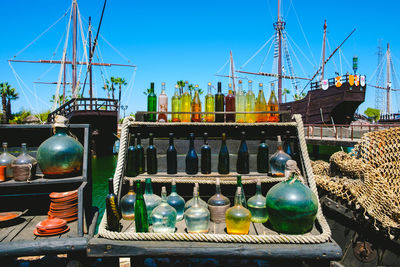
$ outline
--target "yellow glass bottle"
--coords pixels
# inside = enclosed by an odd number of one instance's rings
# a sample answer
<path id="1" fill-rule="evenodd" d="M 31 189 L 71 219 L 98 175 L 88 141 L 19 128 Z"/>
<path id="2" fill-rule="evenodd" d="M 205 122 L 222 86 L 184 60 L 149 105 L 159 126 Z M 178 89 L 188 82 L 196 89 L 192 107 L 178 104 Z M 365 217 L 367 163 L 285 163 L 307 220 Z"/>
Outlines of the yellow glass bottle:
<path id="1" fill-rule="evenodd" d="M 199 92 L 198 85 L 195 85 L 195 94 L 193 98 L 192 105 L 192 112 L 201 112 L 201 102 L 199 96 Z M 201 114 L 192 114 L 191 119 L 192 122 L 201 122 Z"/>
<path id="2" fill-rule="evenodd" d="M 268 103 L 267 111 L 273 111 L 278 112 L 279 110 L 279 104 L 276 97 L 274 89 L 274 83 L 271 83 L 271 94 Z M 269 113 L 268 120 L 268 121 L 273 122 L 279 122 L 279 113 Z"/>
<path id="3" fill-rule="evenodd" d="M 188 85 L 188 81 L 186 81 L 185 84 L 185 90 L 181 98 L 181 112 L 191 112 L 191 95 L 189 94 Z M 190 122 L 191 120 L 191 114 L 189 113 L 184 113 L 182 114 L 181 115 L 181 122 Z"/>
<path id="4" fill-rule="evenodd" d="M 235 101 L 236 107 L 236 112 L 244 112 L 242 113 L 237 113 L 236 116 L 236 122 L 241 123 L 245 122 L 246 116 L 246 114 L 244 113 L 246 110 L 246 97 L 243 91 L 242 84 L 242 80 L 239 80 L 238 85 L 239 83 L 238 93 L 237 91 L 236 98 L 236 103 Z"/>
<path id="5" fill-rule="evenodd" d="M 263 84 L 261 83 L 259 83 L 259 91 L 255 107 L 255 110 L 258 112 L 263 112 L 267 111 L 267 102 L 266 102 L 263 90 Z M 259 122 L 266 122 L 268 119 L 268 115 L 265 113 L 257 113 L 256 116 L 256 121 Z"/>
<path id="6" fill-rule="evenodd" d="M 205 97 L 205 112 L 214 112 L 214 108 L 215 104 L 214 96 L 212 93 L 212 87 L 210 81 L 208 84 L 208 92 L 206 96 Z M 215 115 L 210 113 L 211 114 L 205 114 L 205 121 L 208 122 L 214 122 L 215 118 Z"/>
<path id="7" fill-rule="evenodd" d="M 172 112 L 179 112 L 180 110 L 180 98 L 178 90 L 178 85 L 175 85 L 175 91 L 173 96 L 171 100 L 171 108 Z M 180 122 L 179 115 L 178 113 L 172 113 L 172 122 Z"/>
<path id="8" fill-rule="evenodd" d="M 252 90 L 252 82 L 253 81 L 249 80 L 248 85 L 248 91 L 246 95 L 246 112 L 254 112 L 255 110 L 255 105 L 256 99 L 255 101 L 255 96 Z M 256 120 L 256 114 L 252 113 L 247 113 L 246 116 L 246 122 L 249 123 L 254 123 Z"/>
<path id="9" fill-rule="evenodd" d="M 241 201 L 241 187 L 237 187 L 237 190 L 235 196 L 234 206 L 228 209 L 225 214 L 227 233 L 230 234 L 237 234 L 241 235 L 248 234 L 250 226 L 251 220 L 251 212 L 247 209 L 242 206 Z"/>

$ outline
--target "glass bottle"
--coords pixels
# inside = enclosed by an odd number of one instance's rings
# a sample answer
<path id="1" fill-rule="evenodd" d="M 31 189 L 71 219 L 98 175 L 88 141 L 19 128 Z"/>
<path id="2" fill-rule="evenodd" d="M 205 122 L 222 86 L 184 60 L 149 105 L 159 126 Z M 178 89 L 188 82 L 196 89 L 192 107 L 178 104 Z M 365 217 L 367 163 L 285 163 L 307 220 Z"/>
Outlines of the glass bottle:
<path id="1" fill-rule="evenodd" d="M 14 159 L 15 161 L 16 157 L 9 153 L 8 152 L 8 144 L 7 142 L 3 142 L 2 145 L 3 149 L 3 153 L 0 156 L 0 166 L 6 166 L 6 178 L 9 179 L 13 177 L 13 171 L 11 165 Z"/>
<path id="2" fill-rule="evenodd" d="M 155 93 L 154 92 L 154 82 L 151 82 L 150 91 L 148 95 L 147 102 L 147 111 L 150 112 L 156 112 L 157 110 L 157 97 Z M 155 122 L 156 120 L 157 114 L 155 113 L 150 113 L 152 114 L 147 114 L 147 121 L 151 122 Z"/>
<path id="3" fill-rule="evenodd" d="M 186 81 L 185 84 L 185 90 L 182 96 L 181 97 L 181 112 L 191 112 L 191 96 L 189 93 L 189 88 L 188 81 Z M 184 113 L 182 114 L 181 115 L 181 122 L 190 122 L 191 118 L 191 114 L 189 113 Z"/>
<path id="4" fill-rule="evenodd" d="M 236 93 L 236 97 L 235 101 L 236 107 L 235 106 L 236 112 L 242 112 L 244 113 L 237 113 L 236 116 L 236 122 L 240 123 L 244 123 L 246 120 L 246 115 L 244 112 L 246 112 L 246 97 L 243 91 L 242 84 L 242 80 L 239 80 L 238 85 L 238 92 Z"/>
<path id="5" fill-rule="evenodd" d="M 210 81 L 208 84 L 208 92 L 206 96 L 205 97 L 205 103 L 206 101 L 205 108 L 205 112 L 212 112 L 212 114 L 205 114 L 205 121 L 208 122 L 214 122 L 215 118 L 214 111 L 215 106 L 215 102 L 214 95 L 212 95 L 212 87 Z"/>
<path id="6" fill-rule="evenodd" d="M 240 187 L 241 189 L 241 202 L 242 206 L 247 208 L 245 192 L 244 189 L 241 178 L 242 178 L 241 175 L 237 175 L 237 187 Z"/>
<path id="7" fill-rule="evenodd" d="M 196 184 L 193 186 L 197 188 L 197 192 L 199 196 L 199 204 L 204 207 L 207 208 L 208 208 L 208 206 L 207 202 L 205 202 L 202 198 L 201 200 L 199 189 L 199 185 L 198 183 L 194 183 Z M 190 208 L 190 207 L 194 205 L 193 204 L 194 198 L 192 198 L 186 202 L 184 208 L 185 211 Z"/>
<path id="8" fill-rule="evenodd" d="M 200 205 L 199 200 L 198 192 L 196 187 L 194 187 L 193 194 L 193 206 L 186 210 L 184 214 L 185 221 L 188 233 L 207 233 L 209 229 L 210 216 L 210 212 L 204 206 Z"/>
<path id="9" fill-rule="evenodd" d="M 254 113 L 247 113 L 250 112 L 254 112 L 255 110 L 255 105 L 256 101 L 255 96 L 252 90 L 252 82 L 250 79 L 248 82 L 248 91 L 246 95 L 246 122 L 248 123 L 252 123 L 256 122 L 256 114 Z"/>
<path id="10" fill-rule="evenodd" d="M 261 139 L 260 143 L 258 147 L 257 158 L 257 172 L 262 173 L 268 173 L 269 169 L 269 148 L 265 141 L 265 131 L 261 131 Z"/>
<path id="11" fill-rule="evenodd" d="M 195 85 L 195 94 L 193 98 L 192 105 L 192 112 L 201 112 L 201 102 L 199 96 L 199 92 L 198 85 Z M 192 122 L 201 122 L 201 114 L 192 114 L 191 119 Z"/>
<path id="12" fill-rule="evenodd" d="M 247 206 L 249 210 L 251 213 L 251 221 L 257 223 L 265 223 L 268 219 L 268 214 L 266 204 L 266 199 L 262 194 L 261 182 L 260 179 L 257 179 L 256 190 L 256 194 L 250 198 L 247 202 Z"/>
<path id="13" fill-rule="evenodd" d="M 137 170 L 138 174 L 141 174 L 145 172 L 145 155 L 143 146 L 141 144 L 141 134 L 139 133 L 136 134 L 137 139 L 136 150 L 137 158 L 136 156 L 137 162 Z"/>
<path id="14" fill-rule="evenodd" d="M 258 112 L 263 112 L 267 111 L 267 105 L 264 94 L 263 89 L 263 84 L 261 83 L 259 83 L 259 91 L 258 96 L 256 101 L 255 110 Z M 256 116 L 257 119 L 255 120 L 258 122 L 266 122 L 268 119 L 268 114 L 266 113 L 257 113 Z"/>
<path id="15" fill-rule="evenodd" d="M 165 92 L 165 82 L 162 83 L 161 93 L 158 98 L 158 112 L 167 112 L 168 110 L 168 97 Z M 167 122 L 167 114 L 165 113 L 159 113 L 158 116 L 158 122 Z"/>
<path id="16" fill-rule="evenodd" d="M 167 187 L 163 186 L 161 192 L 161 202 L 151 213 L 151 217 L 153 232 L 158 233 L 175 233 L 175 228 L 177 216 L 177 212 L 173 207 L 168 204 L 167 199 L 167 193 L 166 188 Z"/>
<path id="17" fill-rule="evenodd" d="M 292 149 L 290 140 L 288 139 L 289 138 L 285 139 L 283 147 L 284 152 L 287 154 L 292 158 L 293 158 L 293 151 Z"/>
<path id="18" fill-rule="evenodd" d="M 241 201 L 241 192 L 242 188 L 237 186 L 237 190 L 235 195 L 234 206 L 230 208 L 226 211 L 226 228 L 228 234 L 248 234 L 250 226 L 251 220 L 251 214 L 249 210 L 242 206 Z"/>
<path id="19" fill-rule="evenodd" d="M 177 151 L 174 145 L 174 135 L 173 133 L 169 133 L 169 144 L 166 155 L 167 161 L 167 173 L 170 174 L 176 174 L 177 172 Z"/>
<path id="20" fill-rule="evenodd" d="M 208 206 L 210 213 L 210 219 L 215 223 L 220 223 L 225 222 L 225 214 L 227 209 L 229 209 L 230 205 L 231 204 L 229 199 L 222 194 L 220 184 L 220 179 L 216 177 L 216 188 L 215 193 L 208 201 Z"/>
<path id="21" fill-rule="evenodd" d="M 277 99 L 275 95 L 274 87 L 274 83 L 272 83 L 271 86 L 271 94 L 268 103 L 267 111 L 273 111 L 278 112 L 279 110 L 279 104 Z M 268 114 L 268 121 L 273 122 L 279 122 L 279 113 L 272 113 Z"/>
<path id="22" fill-rule="evenodd" d="M 203 136 L 204 142 L 203 146 L 201 148 L 201 173 L 204 174 L 210 174 L 211 172 L 211 148 L 208 144 L 208 133 L 205 132 Z"/>
<path id="23" fill-rule="evenodd" d="M 180 100 L 179 89 L 178 85 L 175 85 L 175 91 L 173 96 L 171 100 L 171 108 L 172 112 L 180 112 Z M 172 113 L 172 122 L 180 122 L 179 113 Z"/>
<path id="24" fill-rule="evenodd" d="M 129 140 L 129 144 L 127 154 L 127 163 L 125 171 L 125 176 L 132 177 L 134 177 L 138 175 L 137 161 L 138 163 L 137 156 L 135 142 L 135 136 L 132 134 L 130 134 Z"/>
<path id="25" fill-rule="evenodd" d="M 228 93 L 225 98 L 226 107 L 226 111 L 233 112 L 235 111 L 235 97 L 232 90 L 232 84 L 229 84 L 228 87 Z M 226 122 L 235 122 L 235 114 L 226 114 Z"/>
<path id="26" fill-rule="evenodd" d="M 185 170 L 187 174 L 197 174 L 198 172 L 198 157 L 194 147 L 194 133 L 190 133 L 189 137 L 190 143 L 189 149 L 187 154 L 186 157 L 186 163 Z"/>
<path id="27" fill-rule="evenodd" d="M 242 138 L 241 136 L 241 141 L 238 152 L 237 157 L 237 162 L 236 166 L 237 170 L 237 173 L 242 174 L 248 174 L 249 172 L 249 154 L 245 137 L 246 137 L 246 133 L 243 131 L 242 133 L 241 131 Z"/>
<path id="28" fill-rule="evenodd" d="M 155 194 L 154 195 L 151 181 L 151 178 L 146 178 L 145 181 L 145 191 L 143 196 L 145 201 L 146 208 L 148 217 L 148 223 L 151 224 L 152 224 L 151 217 L 151 213 L 154 208 L 158 206 L 161 202 L 161 198 Z"/>
<path id="29" fill-rule="evenodd" d="M 222 133 L 222 138 L 221 145 L 218 157 L 218 173 L 221 174 L 229 174 L 230 168 L 229 164 L 230 165 L 228 148 L 226 144 L 226 134 L 224 133 Z"/>
<path id="30" fill-rule="evenodd" d="M 21 146 L 21 153 L 17 158 L 16 157 L 12 163 L 13 171 L 13 176 L 14 180 L 19 181 L 25 181 L 35 176 L 36 173 L 37 161 L 34 157 L 30 156 L 27 152 L 27 148 L 26 143 L 22 143 Z M 30 169 L 30 173 L 28 167 L 25 166 L 30 165 L 31 165 Z M 26 167 L 26 172 L 25 170 Z"/>
<path id="31" fill-rule="evenodd" d="M 278 139 L 277 144 L 277 151 L 271 156 L 269 161 L 270 165 L 271 175 L 277 177 L 284 177 L 285 167 L 286 162 L 291 159 L 291 157 L 283 151 L 282 145 L 281 136 L 278 136 L 277 139 Z"/>
<path id="32" fill-rule="evenodd" d="M 109 193 L 106 197 L 106 204 L 107 224 L 107 229 L 111 231 L 115 231 L 119 232 L 121 230 L 121 226 L 119 222 L 120 220 L 120 214 L 118 208 L 118 201 L 113 189 L 113 180 L 111 177 L 108 181 L 109 189 Z"/>
<path id="33" fill-rule="evenodd" d="M 220 91 L 222 90 L 221 86 L 221 82 L 218 82 L 218 91 L 215 95 L 215 112 L 224 112 L 224 94 Z M 224 122 L 225 115 L 223 114 L 216 114 L 215 117 L 215 121 L 218 122 Z"/>
<path id="34" fill-rule="evenodd" d="M 147 160 L 147 173 L 150 174 L 156 174 L 157 172 L 157 152 L 156 148 L 153 144 L 153 133 L 149 133 L 149 145 L 146 150 Z"/>
<path id="35" fill-rule="evenodd" d="M 167 198 L 167 203 L 175 209 L 177 213 L 176 218 L 177 221 L 181 221 L 183 218 L 185 203 L 184 199 L 176 192 L 176 183 L 175 179 L 172 179 L 171 186 L 171 193 Z"/>
<path id="36" fill-rule="evenodd" d="M 145 233 L 149 231 L 149 227 L 147 211 L 140 180 L 136 180 L 136 192 L 137 192 L 134 210 L 135 210 L 135 226 L 136 232 L 138 232 Z"/>
<path id="37" fill-rule="evenodd" d="M 136 199 L 136 194 L 134 191 L 134 183 L 133 179 L 129 179 L 129 190 L 127 194 L 121 198 L 120 202 L 121 214 L 123 219 L 126 220 L 134 220 L 135 213 L 134 208 L 135 203 Z"/>

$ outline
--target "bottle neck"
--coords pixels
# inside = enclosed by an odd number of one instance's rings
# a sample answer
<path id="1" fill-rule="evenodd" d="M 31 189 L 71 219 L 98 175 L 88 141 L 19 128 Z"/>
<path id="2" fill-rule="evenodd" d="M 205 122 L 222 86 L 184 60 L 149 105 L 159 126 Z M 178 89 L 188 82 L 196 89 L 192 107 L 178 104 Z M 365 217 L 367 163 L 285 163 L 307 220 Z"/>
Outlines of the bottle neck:
<path id="1" fill-rule="evenodd" d="M 176 193 L 176 185 L 177 184 L 173 183 L 171 185 L 171 193 Z"/>
<path id="2" fill-rule="evenodd" d="M 229 95 L 233 95 L 233 93 L 232 89 L 229 89 L 228 92 Z"/>
<path id="3" fill-rule="evenodd" d="M 283 145 L 281 141 L 277 143 L 277 151 L 283 151 Z"/>
<path id="4" fill-rule="evenodd" d="M 141 137 L 139 136 L 137 136 L 137 145 L 141 145 Z"/>
<path id="5" fill-rule="evenodd" d="M 143 198 L 143 194 L 140 181 L 137 181 L 136 184 L 136 200 L 142 200 Z"/>
<path id="6" fill-rule="evenodd" d="M 218 94 L 221 94 L 222 92 L 221 84 L 219 81 L 218 86 Z"/>
<path id="7" fill-rule="evenodd" d="M 262 187 L 261 189 L 261 183 L 257 183 L 256 190 L 256 195 L 262 195 L 262 189 L 261 191 Z"/>
<path id="8" fill-rule="evenodd" d="M 149 139 L 149 146 L 153 146 L 153 136 L 150 136 Z"/>
<path id="9" fill-rule="evenodd" d="M 55 134 L 60 135 L 66 135 L 67 133 L 67 128 L 65 127 L 56 127 L 55 130 Z"/>
<path id="10" fill-rule="evenodd" d="M 252 91 L 252 83 L 249 83 L 248 86 L 248 91 Z"/>
<path id="11" fill-rule="evenodd" d="M 239 83 L 238 89 L 238 93 L 242 93 L 243 92 L 242 83 Z"/>
<path id="12" fill-rule="evenodd" d="M 109 181 L 109 194 L 114 194 L 113 185 L 113 179 L 109 179 L 108 183 Z"/>
<path id="13" fill-rule="evenodd" d="M 234 202 L 234 206 L 240 206 L 242 205 L 241 200 L 241 189 L 239 186 L 236 192 Z"/>
<path id="14" fill-rule="evenodd" d="M 134 135 L 131 134 L 130 137 L 129 146 L 135 146 L 135 139 Z"/>
<path id="15" fill-rule="evenodd" d="M 179 89 L 177 86 L 175 89 L 174 96 L 179 96 Z"/>
<path id="16" fill-rule="evenodd" d="M 211 85 L 208 85 L 208 95 L 211 95 L 212 93 L 212 89 Z"/>
<path id="17" fill-rule="evenodd" d="M 172 146 L 174 145 L 174 141 L 173 136 L 170 136 L 169 139 L 169 145 Z"/>
<path id="18" fill-rule="evenodd" d="M 241 176 L 238 176 L 237 179 L 237 186 L 243 187 L 242 186 Z"/>
<path id="19" fill-rule="evenodd" d="M 204 145 L 208 145 L 208 135 L 205 134 L 203 138 L 204 142 Z"/>
<path id="20" fill-rule="evenodd" d="M 220 195 L 221 193 L 221 188 L 220 184 L 216 184 L 216 189 L 215 194 Z"/>
<path id="21" fill-rule="evenodd" d="M 154 194 L 153 193 L 153 190 L 151 181 L 147 180 L 145 183 L 145 194 L 150 195 Z"/>
<path id="22" fill-rule="evenodd" d="M 6 153 L 7 153 L 8 149 L 7 147 L 7 143 L 3 143 L 2 147 L 3 145 L 3 152 Z"/>
<path id="23" fill-rule="evenodd" d="M 167 201 L 167 193 L 164 191 L 162 191 L 161 194 L 161 199 L 163 203 L 166 203 Z"/>
<path id="24" fill-rule="evenodd" d="M 199 206 L 199 194 L 197 190 L 194 190 L 193 197 L 193 206 Z"/>
<path id="25" fill-rule="evenodd" d="M 150 92 L 152 94 L 154 94 L 154 83 L 151 83 Z"/>
<path id="26" fill-rule="evenodd" d="M 194 149 L 194 136 L 190 136 L 190 149 Z"/>
<path id="27" fill-rule="evenodd" d="M 21 152 L 22 154 L 26 154 L 27 153 L 27 149 L 26 144 L 22 144 L 21 147 Z"/>
<path id="28" fill-rule="evenodd" d="M 134 182 L 130 183 L 129 187 L 129 191 L 130 193 L 134 193 L 135 189 L 134 191 L 134 183 L 132 183 Z"/>
<path id="29" fill-rule="evenodd" d="M 226 135 L 222 135 L 222 145 L 226 145 Z"/>

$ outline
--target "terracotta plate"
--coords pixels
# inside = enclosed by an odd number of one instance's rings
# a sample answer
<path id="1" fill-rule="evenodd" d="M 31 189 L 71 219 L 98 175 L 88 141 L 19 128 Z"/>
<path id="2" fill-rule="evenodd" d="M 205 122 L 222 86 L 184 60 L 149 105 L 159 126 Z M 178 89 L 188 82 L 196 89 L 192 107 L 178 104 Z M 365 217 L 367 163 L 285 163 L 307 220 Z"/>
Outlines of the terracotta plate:
<path id="1" fill-rule="evenodd" d="M 0 222 L 4 222 L 12 220 L 17 218 L 21 216 L 27 212 L 29 210 L 26 210 L 22 212 L 18 211 L 5 212 L 1 212 L 0 215 Z"/>
<path id="2" fill-rule="evenodd" d="M 78 190 L 72 190 L 74 191 L 62 192 L 53 192 L 49 195 L 51 199 L 52 198 L 63 198 L 69 196 L 77 194 L 75 195 L 77 195 Z"/>
<path id="3" fill-rule="evenodd" d="M 62 234 L 66 232 L 70 229 L 68 225 L 64 230 L 62 230 L 59 232 L 53 232 L 41 233 L 37 231 L 39 230 L 35 228 L 33 232 L 35 235 L 40 236 L 50 236 Z"/>

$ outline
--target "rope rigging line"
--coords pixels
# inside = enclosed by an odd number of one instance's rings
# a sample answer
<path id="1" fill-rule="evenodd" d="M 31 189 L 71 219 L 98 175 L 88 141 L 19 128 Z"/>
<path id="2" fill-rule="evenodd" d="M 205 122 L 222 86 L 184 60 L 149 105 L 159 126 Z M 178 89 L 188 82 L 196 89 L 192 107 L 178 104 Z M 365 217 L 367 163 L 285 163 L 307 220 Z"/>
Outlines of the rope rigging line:
<path id="1" fill-rule="evenodd" d="M 78 22 L 80 27 L 81 39 L 82 39 L 83 47 L 84 52 L 82 57 L 82 61 L 85 59 L 87 63 L 86 65 L 88 68 L 89 64 L 89 60 L 87 54 L 87 48 L 86 50 L 87 45 L 88 33 L 87 34 L 87 38 L 85 38 L 84 33 L 83 25 L 79 8 L 77 7 Z M 78 87 L 84 65 L 82 64 L 81 64 L 78 77 Z M 75 89 L 75 94 L 77 94 L 77 92 Z M 72 96 L 75 97 L 77 97 L 77 95 Z M 83 93 L 82 91 L 82 95 L 83 97 Z"/>
<path id="2" fill-rule="evenodd" d="M 228 59 L 224 65 L 215 73 L 218 74 L 227 66 L 227 65 L 230 61 L 230 59 Z"/>
<path id="3" fill-rule="evenodd" d="M 121 103 L 124 98 L 125 98 L 126 93 L 129 92 L 127 100 L 125 102 L 126 105 L 131 98 L 132 93 L 133 91 L 133 87 L 135 82 L 136 74 L 136 67 L 135 67 L 133 72 L 132 75 L 130 82 L 129 82 L 127 87 L 125 91 L 123 96 L 125 97 L 122 97 L 121 98 Z"/>
<path id="4" fill-rule="evenodd" d="M 307 75 L 303 66 L 301 62 L 297 56 L 297 53 L 296 55 L 295 51 L 288 40 L 287 39 L 287 44 L 291 51 L 292 49 L 293 53 L 293 54 L 296 60 L 302 71 L 304 75 L 304 77 L 307 77 Z"/>
<path id="5" fill-rule="evenodd" d="M 378 65 L 378 66 L 374 71 L 370 77 L 370 81 L 371 79 L 372 81 L 375 76 L 378 70 L 379 70 L 379 71 L 378 75 L 382 75 L 383 71 L 383 66 L 382 68 L 383 64 L 387 63 L 386 62 L 386 56 L 387 55 L 383 56 L 379 64 Z"/>
<path id="6" fill-rule="evenodd" d="M 333 56 L 332 59 L 334 65 L 335 71 L 339 71 L 338 70 L 335 59 Z M 326 39 L 328 46 L 329 51 L 332 51 L 328 37 Z M 340 58 L 340 53 L 342 52 L 340 48 L 339 49 L 339 56 Z M 342 74 L 342 72 L 339 73 Z"/>
<path id="7" fill-rule="evenodd" d="M 339 56 L 340 69 L 340 73 L 343 73 L 342 58 L 343 57 Z M 343 53 L 342 52 L 339 48 L 339 55 Z"/>
<path id="8" fill-rule="evenodd" d="M 238 69 L 242 69 L 256 56 L 257 56 L 258 53 L 262 50 L 263 50 L 264 47 L 273 39 L 275 34 L 273 35 L 272 36 L 272 37 L 263 44 L 252 57 L 251 57 Z"/>
<path id="9" fill-rule="evenodd" d="M 272 41 L 270 45 L 270 46 L 265 56 L 264 57 L 263 61 L 259 68 L 258 72 L 262 72 L 261 71 L 269 55 L 271 49 L 274 43 Z"/>
<path id="10" fill-rule="evenodd" d="M 66 33 L 66 29 L 67 31 L 66 27 L 62 35 L 61 34 L 61 38 L 60 38 L 58 43 L 54 51 L 53 52 L 50 60 L 53 60 L 58 50 L 60 45 L 61 45 L 63 39 Z"/>
<path id="11" fill-rule="evenodd" d="M 288 38 L 288 40 L 290 40 L 303 56 L 310 64 L 315 69 L 317 65 L 317 64 L 311 62 L 311 61 L 305 54 L 293 39 L 285 30 L 285 34 Z M 293 51 L 295 50 L 293 49 L 292 49 Z M 304 74 L 306 75 L 305 72 Z"/>

